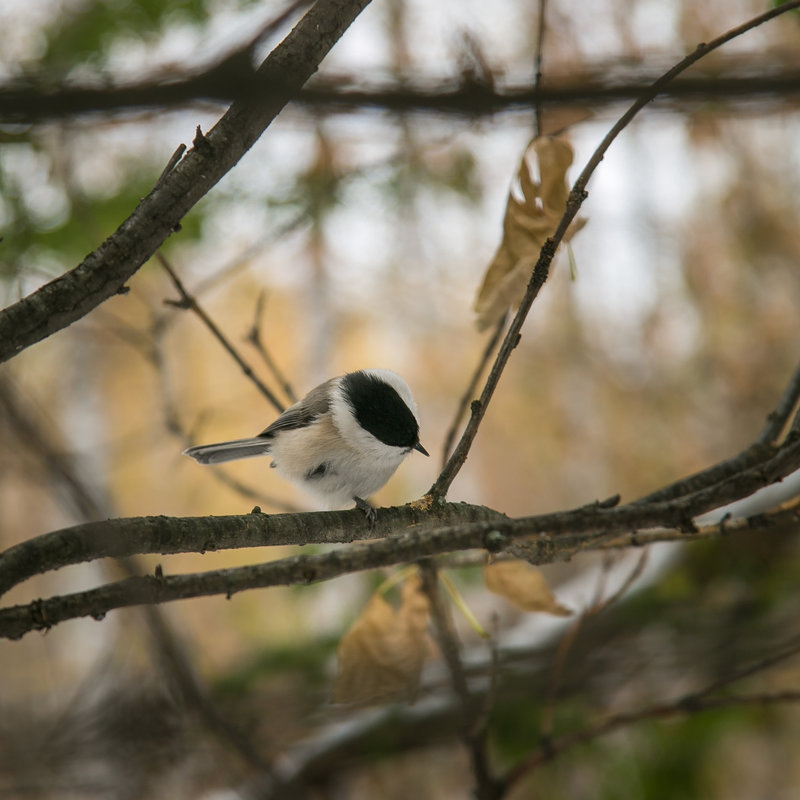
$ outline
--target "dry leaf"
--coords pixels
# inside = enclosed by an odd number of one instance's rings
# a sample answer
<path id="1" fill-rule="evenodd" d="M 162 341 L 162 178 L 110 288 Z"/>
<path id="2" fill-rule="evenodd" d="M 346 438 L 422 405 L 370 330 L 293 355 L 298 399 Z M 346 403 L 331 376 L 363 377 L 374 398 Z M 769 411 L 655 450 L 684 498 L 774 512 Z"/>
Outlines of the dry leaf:
<path id="1" fill-rule="evenodd" d="M 573 149 L 565 138 L 544 136 L 535 138 L 529 144 L 521 163 L 518 175 L 521 198 L 517 198 L 513 190 L 509 195 L 503 226 L 503 239 L 486 273 L 475 304 L 477 328 L 483 330 L 498 322 L 508 309 L 519 304 L 545 241 L 554 233 L 565 211 L 569 190 L 566 180 L 566 172 L 573 160 Z M 566 241 L 585 224 L 585 219 L 575 219 L 565 237 Z"/>
<path id="2" fill-rule="evenodd" d="M 572 611 L 559 603 L 549 587 L 541 571 L 523 561 L 516 560 L 492 563 L 485 568 L 485 577 L 486 585 L 489 590 L 506 598 L 523 611 L 548 613 L 557 616 L 570 616 Z"/>
<path id="3" fill-rule="evenodd" d="M 333 692 L 333 702 L 356 703 L 413 697 L 418 687 L 422 665 L 432 650 L 427 631 L 430 615 L 429 601 L 421 589 L 421 582 L 418 575 L 413 575 L 404 582 L 401 607 L 396 610 L 378 592 L 373 596 L 364 611 L 343 638 L 338 649 L 338 673 Z"/>

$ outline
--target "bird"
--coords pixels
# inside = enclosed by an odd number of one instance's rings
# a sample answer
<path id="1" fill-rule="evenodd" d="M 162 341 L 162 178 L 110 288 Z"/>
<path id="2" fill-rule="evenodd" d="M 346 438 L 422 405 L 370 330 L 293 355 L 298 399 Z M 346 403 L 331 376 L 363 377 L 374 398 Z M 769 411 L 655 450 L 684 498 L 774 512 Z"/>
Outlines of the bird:
<path id="1" fill-rule="evenodd" d="M 328 508 L 339 507 L 352 502 L 364 512 L 370 525 L 375 524 L 378 514 L 367 498 L 387 483 L 402 461 L 414 450 L 429 456 L 419 439 L 419 423 L 417 406 L 409 386 L 400 375 L 387 368 L 360 369 L 332 378 L 315 387 L 303 398 L 280 414 L 277 419 L 255 437 L 190 447 L 183 452 L 202 464 L 215 464 L 263 455 L 272 456 L 272 466 L 286 479 L 323 501 Z"/>

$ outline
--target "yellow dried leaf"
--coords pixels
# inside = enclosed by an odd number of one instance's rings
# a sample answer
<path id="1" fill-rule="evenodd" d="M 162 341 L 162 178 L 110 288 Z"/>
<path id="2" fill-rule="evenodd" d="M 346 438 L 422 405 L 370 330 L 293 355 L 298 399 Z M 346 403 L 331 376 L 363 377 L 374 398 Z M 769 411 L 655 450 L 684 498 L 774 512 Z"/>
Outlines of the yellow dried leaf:
<path id="1" fill-rule="evenodd" d="M 559 603 L 549 587 L 541 571 L 525 562 L 517 560 L 490 564 L 485 569 L 485 578 L 487 589 L 504 597 L 522 610 L 532 612 L 543 612 L 558 616 L 570 616 L 572 611 Z"/>
<path id="2" fill-rule="evenodd" d="M 338 649 L 338 673 L 333 691 L 333 702 L 356 703 L 413 697 L 418 687 L 422 667 L 431 650 L 427 631 L 430 615 L 429 599 L 421 590 L 419 575 L 413 575 L 404 582 L 401 607 L 396 610 L 378 592 L 373 596 L 364 611 L 343 638 Z"/>
<path id="3" fill-rule="evenodd" d="M 508 309 L 519 304 L 545 241 L 554 233 L 566 209 L 569 190 L 566 180 L 566 172 L 573 160 L 573 150 L 568 141 L 562 137 L 541 136 L 531 141 L 523 157 L 518 174 L 520 198 L 513 191 L 509 194 L 503 226 L 503 239 L 486 273 L 475 304 L 478 329 L 483 330 L 499 321 Z M 567 240 L 585 224 L 585 219 L 576 219 L 564 239 Z"/>

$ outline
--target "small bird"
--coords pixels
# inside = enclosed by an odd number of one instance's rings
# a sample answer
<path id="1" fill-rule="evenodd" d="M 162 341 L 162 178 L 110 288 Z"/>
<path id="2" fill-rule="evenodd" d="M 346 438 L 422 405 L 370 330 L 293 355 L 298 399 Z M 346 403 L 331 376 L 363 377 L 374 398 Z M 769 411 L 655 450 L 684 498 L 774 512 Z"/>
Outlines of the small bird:
<path id="1" fill-rule="evenodd" d="M 413 450 L 429 455 L 420 442 L 417 407 L 409 387 L 402 377 L 389 369 L 364 369 L 333 378 L 312 389 L 304 398 L 287 409 L 270 425 L 256 437 L 191 447 L 183 452 L 203 464 L 213 464 L 268 454 L 273 458 L 272 466 L 287 479 L 320 498 L 331 508 L 352 502 L 365 513 L 370 524 L 374 524 L 378 514 L 366 498 L 386 484 L 404 458 Z"/>

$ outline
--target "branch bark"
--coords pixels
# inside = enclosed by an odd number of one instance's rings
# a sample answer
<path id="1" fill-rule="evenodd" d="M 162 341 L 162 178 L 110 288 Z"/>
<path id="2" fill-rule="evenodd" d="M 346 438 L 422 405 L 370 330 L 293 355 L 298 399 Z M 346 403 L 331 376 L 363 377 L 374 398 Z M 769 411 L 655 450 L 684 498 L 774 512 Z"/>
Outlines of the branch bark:
<path id="1" fill-rule="evenodd" d="M 357 76 L 345 75 L 317 81 L 297 94 L 292 102 L 316 114 L 361 112 L 376 109 L 402 113 L 423 113 L 469 117 L 511 113 L 530 113 L 531 107 L 554 108 L 591 106 L 600 109 L 635 99 L 648 90 L 649 84 L 636 81 L 609 83 L 607 77 L 616 65 L 604 65 L 586 76 L 552 79 L 549 86 L 519 85 L 502 88 L 472 83 L 457 85 L 452 77 L 432 76 L 414 83 L 392 84 L 376 88 L 340 88 L 358 86 Z M 0 122 L 11 124 L 32 124 L 90 114 L 119 114 L 157 109 L 166 109 L 210 102 L 228 103 L 241 93 L 251 89 L 256 80 L 252 72 L 224 73 L 224 64 L 214 66 L 198 75 L 168 76 L 147 82 L 109 87 L 65 87 L 55 90 L 28 88 L 0 87 Z M 760 98 L 792 101 L 800 91 L 800 72 L 788 68 L 778 73 L 762 64 L 752 64 L 746 74 L 689 77 L 676 81 L 662 92 L 662 97 L 688 102 L 750 101 Z"/>
<path id="2" fill-rule="evenodd" d="M 165 175 L 116 232 L 74 269 L 0 312 L 0 363 L 76 321 L 113 295 L 126 292 L 125 284 L 179 226 L 181 219 L 244 155 L 286 104 L 317 69 L 319 63 L 370 0 L 318 0 L 286 38 L 267 58 L 254 74 L 251 91 L 237 100 L 207 135 L 197 132 L 193 148 Z"/>
<path id="3" fill-rule="evenodd" d="M 0 610 L 0 637 L 18 638 L 28 631 L 46 629 L 65 620 L 85 616 L 100 618 L 115 608 L 217 594 L 231 595 L 242 590 L 279 585 L 310 584 L 358 571 L 385 567 L 461 550 L 480 549 L 498 553 L 521 537 L 535 537 L 529 544 L 529 561 L 540 564 L 568 559 L 580 551 L 606 547 L 615 536 L 634 531 L 673 528 L 672 540 L 691 538 L 695 530 L 692 517 L 748 495 L 800 468 L 800 440 L 785 444 L 771 460 L 703 491 L 667 502 L 645 504 L 633 503 L 615 508 L 599 502 L 567 511 L 516 519 L 505 518 L 493 511 L 493 518 L 450 525 L 445 522 L 448 513 L 460 514 L 461 504 L 449 505 L 432 515 L 437 524 L 419 524 L 429 518 L 420 504 L 381 510 L 376 527 L 382 533 L 398 528 L 398 519 L 415 520 L 406 531 L 381 540 L 361 543 L 318 555 L 291 557 L 263 564 L 184 575 L 134 577 L 88 591 L 54 597 Z M 341 524 L 348 539 L 363 538 L 369 527 L 353 525 L 357 511 L 285 515 L 187 519 L 149 518 L 169 552 L 187 551 L 174 545 L 176 530 L 192 533 L 199 527 L 210 538 L 216 530 L 247 535 L 251 544 L 282 543 L 266 537 L 271 521 L 278 520 L 276 527 L 303 533 L 305 542 L 331 540 L 325 529 Z M 71 537 L 67 531 L 30 540 L 0 555 L 0 574 L 4 585 L 12 585 L 42 569 L 30 567 L 38 542 L 46 554 L 49 547 L 70 554 Z M 127 529 L 126 543 L 137 552 L 145 552 L 137 542 L 137 520 L 107 521 L 109 532 L 120 526 Z M 787 516 L 793 523 L 797 519 L 795 507 L 747 521 L 755 528 L 764 528 Z M 700 533 L 706 536 L 727 531 L 722 523 Z M 639 542 L 623 536 L 618 546 L 629 546 Z M 467 514 L 480 507 L 465 506 Z"/>

